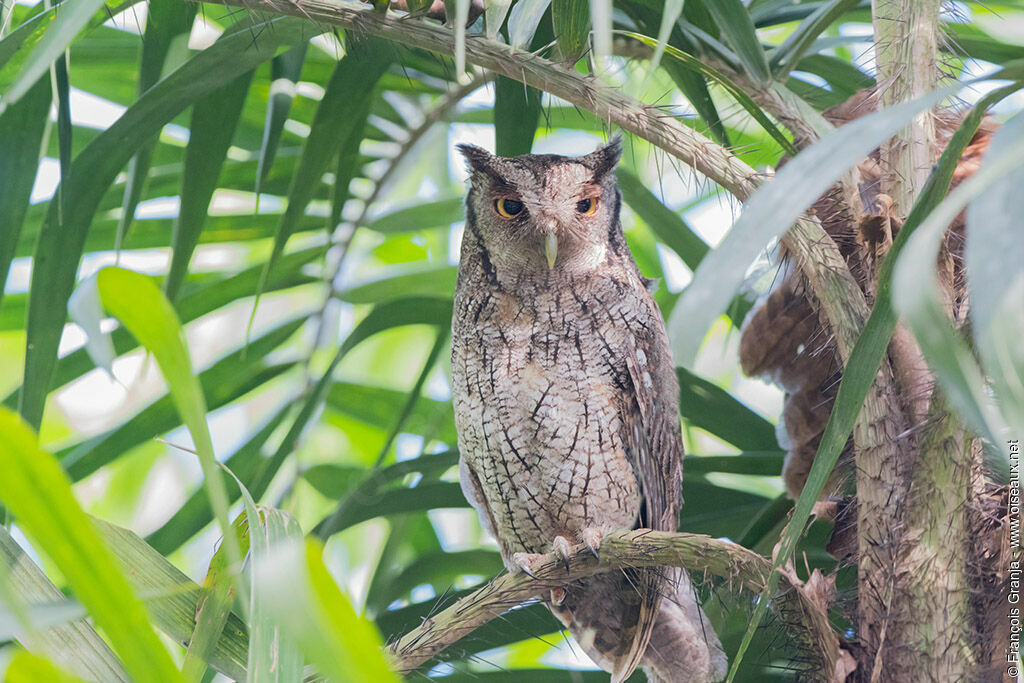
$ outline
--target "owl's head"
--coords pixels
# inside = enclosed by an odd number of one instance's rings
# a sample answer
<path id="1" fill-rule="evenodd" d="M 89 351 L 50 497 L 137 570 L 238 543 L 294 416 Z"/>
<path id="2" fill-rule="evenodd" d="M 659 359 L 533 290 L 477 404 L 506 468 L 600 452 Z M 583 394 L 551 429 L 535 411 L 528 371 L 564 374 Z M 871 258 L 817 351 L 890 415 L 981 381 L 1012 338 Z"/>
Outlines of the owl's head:
<path id="1" fill-rule="evenodd" d="M 528 154 L 510 158 L 498 157 L 474 145 L 458 145 L 471 171 L 471 184 L 467 204 L 467 228 L 480 242 L 493 266 L 509 272 L 545 274 L 554 271 L 570 274 L 581 274 L 604 264 L 614 241 L 621 241 L 621 228 L 619 224 L 619 195 L 613 171 L 621 155 L 621 143 L 617 139 L 587 155 L 579 157 Z"/>

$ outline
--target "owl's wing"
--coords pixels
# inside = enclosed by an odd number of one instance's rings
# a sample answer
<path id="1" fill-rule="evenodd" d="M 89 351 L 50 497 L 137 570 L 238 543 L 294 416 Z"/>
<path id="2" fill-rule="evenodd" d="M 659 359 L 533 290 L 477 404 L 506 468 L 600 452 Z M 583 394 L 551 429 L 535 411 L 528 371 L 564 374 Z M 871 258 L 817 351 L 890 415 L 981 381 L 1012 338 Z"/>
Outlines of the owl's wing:
<path id="1" fill-rule="evenodd" d="M 678 512 L 681 502 L 681 477 L 682 447 L 677 406 L 678 387 L 662 321 L 653 301 L 649 301 L 650 315 L 641 317 L 641 321 L 633 326 L 623 353 L 629 381 L 623 392 L 620 413 L 625 449 L 634 469 L 644 503 L 640 526 L 665 531 L 675 531 L 678 524 Z M 661 596 L 666 592 L 669 581 L 660 569 L 637 570 L 631 580 L 641 597 L 640 611 L 629 653 L 616 666 L 612 681 L 624 680 L 639 663 L 645 653 L 659 613 Z"/>
<path id="2" fill-rule="evenodd" d="M 623 440 L 637 476 L 644 501 L 642 526 L 661 531 L 676 531 L 681 500 L 681 470 L 683 453 L 678 412 L 678 386 L 664 328 L 656 310 L 646 326 L 638 326 L 631 337 L 632 342 L 624 351 L 626 367 L 632 386 L 622 407 Z"/>

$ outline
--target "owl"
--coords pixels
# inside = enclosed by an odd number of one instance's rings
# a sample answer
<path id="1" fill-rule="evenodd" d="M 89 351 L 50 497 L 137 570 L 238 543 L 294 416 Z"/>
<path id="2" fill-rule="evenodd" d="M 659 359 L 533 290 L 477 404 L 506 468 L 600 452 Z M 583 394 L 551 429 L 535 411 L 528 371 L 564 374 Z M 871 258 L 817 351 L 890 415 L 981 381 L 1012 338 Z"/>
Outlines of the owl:
<path id="1" fill-rule="evenodd" d="M 683 453 L 678 412 L 678 387 L 663 320 L 626 244 L 620 220 L 621 196 L 614 173 L 622 147 L 617 140 L 586 156 L 528 155 L 501 159 L 476 146 L 459 145 L 471 172 L 453 315 L 452 388 L 459 447 L 461 485 L 486 530 L 494 536 L 509 571 L 528 571 L 540 554 L 555 552 L 567 559 L 572 546 L 584 542 L 595 554 L 608 531 L 637 528 L 676 531 L 680 509 Z M 593 660 L 620 682 L 642 665 L 651 681 L 714 681 L 724 677 L 726 662 L 719 641 L 696 601 L 688 575 L 676 569 L 643 569 L 598 575 L 552 591 L 545 602 Z"/>

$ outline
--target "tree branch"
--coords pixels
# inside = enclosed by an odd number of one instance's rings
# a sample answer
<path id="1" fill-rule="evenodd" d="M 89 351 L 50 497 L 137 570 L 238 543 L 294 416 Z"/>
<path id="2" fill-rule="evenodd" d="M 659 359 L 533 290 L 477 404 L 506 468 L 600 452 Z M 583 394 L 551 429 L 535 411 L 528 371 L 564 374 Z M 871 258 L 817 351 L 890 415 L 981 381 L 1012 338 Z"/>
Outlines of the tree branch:
<path id="1" fill-rule="evenodd" d="M 759 173 L 729 151 L 657 107 L 639 102 L 589 76 L 581 74 L 572 68 L 479 35 L 467 35 L 465 50 L 467 62 L 539 89 L 593 112 L 600 119 L 647 140 L 711 179 L 742 200 L 746 200 L 759 184 Z M 383 14 L 340 0 L 218 0 L 222 4 L 299 17 L 385 38 L 394 42 L 447 55 L 453 55 L 455 50 L 454 34 L 450 29 L 416 18 L 389 13 Z"/>
<path id="2" fill-rule="evenodd" d="M 586 546 L 577 547 L 567 564 L 552 554 L 535 569 L 533 577 L 520 573 L 500 575 L 481 588 L 424 622 L 389 646 L 395 669 L 404 673 L 416 669 L 474 630 L 511 609 L 545 594 L 549 590 L 595 574 L 627 568 L 668 566 L 685 568 L 693 574 L 722 578 L 730 590 L 757 594 L 764 590 L 772 567 L 771 562 L 762 556 L 733 543 L 695 534 L 660 532 L 641 530 L 612 532 L 604 538 L 596 559 Z M 789 583 L 784 575 L 780 590 L 772 598 L 773 605 L 802 653 L 807 655 L 814 674 L 830 680 L 838 654 L 838 639 L 830 627 L 825 609 L 799 587 Z"/>
<path id="3" fill-rule="evenodd" d="M 728 150 L 659 109 L 631 98 L 589 76 L 531 53 L 482 36 L 467 36 L 466 57 L 468 62 L 547 92 L 595 114 L 600 118 L 642 138 L 679 159 L 718 184 L 742 201 L 747 200 L 765 177 Z M 223 4 L 301 17 L 381 37 L 395 42 L 446 55 L 454 54 L 454 35 L 450 29 L 418 19 L 384 14 L 339 0 L 219 0 Z M 832 332 L 842 339 L 856 340 L 860 333 L 863 319 L 852 327 L 843 310 L 867 311 L 867 306 L 835 245 L 815 219 L 800 218 L 799 229 L 784 238 L 808 258 L 799 260 L 815 294 L 829 315 Z M 833 263 L 839 272 L 816 268 L 821 263 Z M 834 298 L 841 289 L 843 297 L 856 296 L 852 298 Z M 840 288 L 835 287 L 837 279 L 844 281 Z"/>
<path id="4" fill-rule="evenodd" d="M 677 158 L 720 185 L 744 202 L 766 178 L 729 151 L 656 107 L 647 105 L 569 67 L 482 36 L 470 35 L 466 42 L 466 57 L 468 62 L 544 91 L 592 112 L 600 118 L 642 138 Z M 788 249 L 802 256 L 797 261 L 829 320 L 829 328 L 837 337 L 843 362 L 861 331 L 868 307 L 834 242 L 827 236 L 816 219 L 804 217 L 784 239 Z M 450 29 L 420 19 L 384 14 L 341 0 L 217 0 L 223 4 L 300 17 L 359 32 L 372 34 L 395 42 L 449 56 L 455 53 L 454 34 Z"/>

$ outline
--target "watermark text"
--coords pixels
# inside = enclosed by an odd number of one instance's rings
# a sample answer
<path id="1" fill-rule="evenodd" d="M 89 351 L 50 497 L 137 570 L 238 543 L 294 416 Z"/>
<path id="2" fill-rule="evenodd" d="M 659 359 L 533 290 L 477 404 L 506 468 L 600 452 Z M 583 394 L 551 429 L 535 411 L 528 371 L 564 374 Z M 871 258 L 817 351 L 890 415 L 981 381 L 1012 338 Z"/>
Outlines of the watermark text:
<path id="1" fill-rule="evenodd" d="M 1009 535 L 1010 539 L 1008 609 L 1007 616 L 1009 623 L 1010 638 L 1006 652 L 1007 674 L 1012 680 L 1020 677 L 1022 617 L 1021 590 L 1023 553 L 1021 543 L 1021 490 L 1020 445 L 1018 440 L 1010 440 L 1008 444 L 1010 457 L 1010 478 L 1008 498 Z"/>

